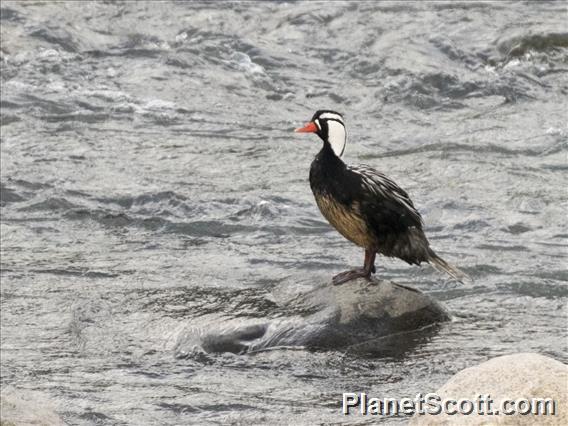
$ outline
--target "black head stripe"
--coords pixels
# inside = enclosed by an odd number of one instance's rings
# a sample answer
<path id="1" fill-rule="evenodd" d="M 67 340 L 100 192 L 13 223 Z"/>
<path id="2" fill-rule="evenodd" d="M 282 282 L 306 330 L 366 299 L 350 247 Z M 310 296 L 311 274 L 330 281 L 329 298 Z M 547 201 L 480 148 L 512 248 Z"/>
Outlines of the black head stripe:
<path id="1" fill-rule="evenodd" d="M 344 126 L 344 122 L 335 118 L 323 118 L 325 119 L 320 119 L 320 121 L 334 121 L 339 123 Z"/>
<path id="2" fill-rule="evenodd" d="M 318 109 L 312 118 L 312 121 L 320 117 L 325 114 L 333 114 L 339 116 L 343 121 L 343 116 L 342 114 L 332 110 L 319 110 Z M 333 119 L 331 118 L 323 118 L 326 119 Z"/>

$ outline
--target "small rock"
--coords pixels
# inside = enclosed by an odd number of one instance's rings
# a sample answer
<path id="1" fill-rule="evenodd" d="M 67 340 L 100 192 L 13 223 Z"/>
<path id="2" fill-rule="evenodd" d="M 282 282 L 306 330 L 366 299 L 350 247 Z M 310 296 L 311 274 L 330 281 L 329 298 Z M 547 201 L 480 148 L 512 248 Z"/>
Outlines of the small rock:
<path id="1" fill-rule="evenodd" d="M 43 393 L 32 391 L 20 391 L 10 387 L 2 390 L 0 397 L 0 426 L 10 426 L 14 425 L 21 426 L 64 426 L 65 424 L 58 414 L 56 413 L 52 402 Z"/>

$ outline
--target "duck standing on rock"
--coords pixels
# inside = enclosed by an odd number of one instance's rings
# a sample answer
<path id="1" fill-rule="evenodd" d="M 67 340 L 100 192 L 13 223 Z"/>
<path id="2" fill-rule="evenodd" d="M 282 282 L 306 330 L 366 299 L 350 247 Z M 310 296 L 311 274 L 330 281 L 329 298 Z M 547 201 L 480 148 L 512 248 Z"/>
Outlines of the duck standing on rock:
<path id="1" fill-rule="evenodd" d="M 364 248 L 365 256 L 363 268 L 342 272 L 333 278 L 333 284 L 338 285 L 359 277 L 369 278 L 375 271 L 374 264 L 377 252 L 386 256 L 399 258 L 410 264 L 430 263 L 437 269 L 446 273 L 461 282 L 469 278 L 466 274 L 442 259 L 431 248 L 423 230 L 423 220 L 405 191 L 383 174 L 367 166 L 348 166 L 341 160 L 346 144 L 346 131 L 343 116 L 335 111 L 321 110 L 316 112 L 309 123 L 294 131 L 304 133 L 316 133 L 323 141 L 323 147 L 311 164 L 310 173 L 310 185 L 318 206 L 325 218 L 347 239 Z"/>

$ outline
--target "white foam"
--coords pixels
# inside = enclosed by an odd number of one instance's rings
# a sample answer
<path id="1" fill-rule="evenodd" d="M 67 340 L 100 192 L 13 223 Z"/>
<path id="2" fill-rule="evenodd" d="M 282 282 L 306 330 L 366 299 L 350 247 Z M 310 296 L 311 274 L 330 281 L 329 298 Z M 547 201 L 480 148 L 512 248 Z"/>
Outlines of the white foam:
<path id="1" fill-rule="evenodd" d="M 242 52 L 234 52 L 230 57 L 230 62 L 234 65 L 239 69 L 251 74 L 255 74 L 266 75 L 265 69 L 260 65 L 253 62 L 251 58 L 246 54 Z"/>

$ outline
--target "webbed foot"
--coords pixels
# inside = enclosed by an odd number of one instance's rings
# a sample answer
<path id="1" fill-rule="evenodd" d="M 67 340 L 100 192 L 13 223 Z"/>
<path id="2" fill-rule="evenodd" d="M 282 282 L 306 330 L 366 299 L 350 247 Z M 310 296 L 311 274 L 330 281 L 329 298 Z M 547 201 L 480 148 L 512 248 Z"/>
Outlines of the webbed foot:
<path id="1" fill-rule="evenodd" d="M 371 271 L 364 268 L 361 268 L 342 272 L 333 277 L 332 282 L 333 285 L 340 285 L 351 280 L 358 278 L 365 278 L 370 279 Z"/>

